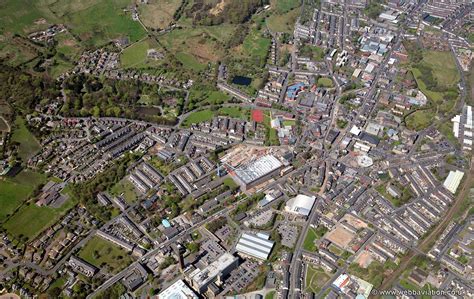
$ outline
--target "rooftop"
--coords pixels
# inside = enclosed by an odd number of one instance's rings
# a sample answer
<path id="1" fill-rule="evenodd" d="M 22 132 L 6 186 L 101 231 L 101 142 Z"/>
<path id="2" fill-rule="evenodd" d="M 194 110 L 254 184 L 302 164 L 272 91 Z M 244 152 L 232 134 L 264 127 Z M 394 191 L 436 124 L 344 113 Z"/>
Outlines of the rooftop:
<path id="1" fill-rule="evenodd" d="M 274 241 L 268 240 L 268 236 L 261 234 L 256 235 L 248 233 L 243 233 L 236 247 L 236 250 L 241 253 L 254 257 L 258 259 L 266 260 L 268 257 L 274 245 Z"/>
<path id="2" fill-rule="evenodd" d="M 271 172 L 280 168 L 283 164 L 275 157 L 271 155 L 267 155 L 258 159 L 252 163 L 249 163 L 235 170 L 235 174 L 246 184 L 250 183 Z"/>

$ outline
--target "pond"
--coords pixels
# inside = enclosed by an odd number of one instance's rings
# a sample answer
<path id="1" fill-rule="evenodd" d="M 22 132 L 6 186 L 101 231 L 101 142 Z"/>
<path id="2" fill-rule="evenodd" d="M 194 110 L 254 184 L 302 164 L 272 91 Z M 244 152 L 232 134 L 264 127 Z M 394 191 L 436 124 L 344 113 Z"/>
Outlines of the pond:
<path id="1" fill-rule="evenodd" d="M 235 84 L 240 85 L 247 86 L 251 84 L 252 79 L 247 77 L 241 76 L 236 76 L 232 79 L 232 83 Z"/>

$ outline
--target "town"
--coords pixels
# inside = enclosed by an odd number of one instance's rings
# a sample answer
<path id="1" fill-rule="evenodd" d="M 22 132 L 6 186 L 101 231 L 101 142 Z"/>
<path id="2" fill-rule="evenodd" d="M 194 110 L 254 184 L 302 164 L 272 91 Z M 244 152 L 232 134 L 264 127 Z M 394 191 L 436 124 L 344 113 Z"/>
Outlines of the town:
<path id="1" fill-rule="evenodd" d="M 385 290 L 399 298 L 472 298 L 474 294 L 474 166 L 472 162 L 474 86 L 472 69 L 474 5 L 470 0 L 388 0 L 384 1 L 346 0 L 263 1 L 244 21 L 250 24 L 241 31 L 266 44 L 263 63 L 253 56 L 252 61 L 224 59 L 194 67 L 192 56 L 176 62 L 173 45 L 166 37 L 184 31 L 182 18 L 202 14 L 203 1 L 179 1 L 173 21 L 159 30 L 149 26 L 147 12 L 154 10 L 155 0 L 134 1 L 121 11 L 127 21 L 148 33 L 142 39 L 116 38 L 104 46 L 89 46 L 61 73 L 40 87 L 51 98 L 34 101 L 27 113 L 15 112 L 19 104 L 0 97 L 0 224 L 0 293 L 11 298 L 142 298 L 380 298 Z M 51 48 L 76 31 L 66 23 L 59 23 L 28 33 L 22 42 Z M 193 30 L 211 30 L 231 25 L 203 14 L 193 25 Z M 144 41 L 148 44 L 139 61 L 130 64 L 127 50 Z M 226 12 L 227 1 L 218 1 L 209 14 L 215 17 Z M 36 69 L 54 66 L 54 58 L 44 56 Z M 245 38 L 235 53 L 249 47 L 261 47 Z M 295 5 L 278 15 L 279 7 L 291 2 Z M 162 63 L 169 72 L 158 72 L 152 67 Z M 276 19 L 293 14 L 292 23 Z M 201 45 L 189 50 L 205 51 L 204 40 Z"/>

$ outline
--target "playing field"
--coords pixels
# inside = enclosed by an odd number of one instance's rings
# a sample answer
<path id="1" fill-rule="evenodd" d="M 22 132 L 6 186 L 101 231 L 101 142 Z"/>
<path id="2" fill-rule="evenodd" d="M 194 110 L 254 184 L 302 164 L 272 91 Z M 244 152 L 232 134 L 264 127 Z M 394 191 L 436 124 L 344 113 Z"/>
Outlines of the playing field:
<path id="1" fill-rule="evenodd" d="M 323 287 L 330 278 L 331 277 L 327 274 L 325 272 L 322 268 L 318 267 L 318 268 L 312 265 L 308 265 L 306 272 L 305 281 L 305 286 L 306 290 L 311 292 L 316 293 L 320 292 L 322 287 Z"/>
<path id="2" fill-rule="evenodd" d="M 3 225 L 7 232 L 16 238 L 22 241 L 27 241 L 31 240 L 44 230 L 52 225 L 63 215 L 77 203 L 72 199 L 68 199 L 60 208 L 40 207 L 33 203 L 24 206 L 18 211 L 6 222 Z"/>
<path id="3" fill-rule="evenodd" d="M 354 237 L 354 234 L 347 230 L 341 226 L 337 226 L 336 228 L 331 231 L 327 234 L 326 239 L 330 241 L 340 247 L 345 249 L 350 243 Z"/>
<path id="4" fill-rule="evenodd" d="M 129 254 L 123 250 L 119 247 L 97 236 L 95 236 L 87 242 L 85 246 L 81 249 L 78 256 L 93 265 L 99 268 L 103 268 L 105 266 L 109 268 L 111 273 L 117 273 L 128 265 L 133 261 Z"/>
<path id="5" fill-rule="evenodd" d="M 19 150 L 19 155 L 21 159 L 25 162 L 41 149 L 40 145 L 36 139 L 31 133 L 26 126 L 25 121 L 21 118 L 17 118 L 15 121 L 15 127 L 13 131 L 12 137 L 12 141 L 20 143 Z"/>
<path id="6" fill-rule="evenodd" d="M 14 212 L 15 209 L 20 206 L 20 204 L 30 196 L 35 188 L 40 184 L 45 182 L 46 179 L 44 175 L 30 171 L 26 170 L 21 172 L 13 178 L 3 177 L 0 178 L 0 191 L 1 189 L 0 204 L 1 207 L 0 212 L 0 222 L 3 222 L 7 216 Z"/>

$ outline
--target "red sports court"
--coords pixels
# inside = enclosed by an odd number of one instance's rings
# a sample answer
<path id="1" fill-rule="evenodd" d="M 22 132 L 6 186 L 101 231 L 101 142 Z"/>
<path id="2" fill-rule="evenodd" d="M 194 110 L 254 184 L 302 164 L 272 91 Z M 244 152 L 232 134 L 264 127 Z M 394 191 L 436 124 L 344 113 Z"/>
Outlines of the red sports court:
<path id="1" fill-rule="evenodd" d="M 252 110 L 251 115 L 253 121 L 260 123 L 262 123 L 264 119 L 263 111 L 261 110 Z"/>

